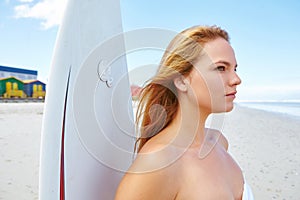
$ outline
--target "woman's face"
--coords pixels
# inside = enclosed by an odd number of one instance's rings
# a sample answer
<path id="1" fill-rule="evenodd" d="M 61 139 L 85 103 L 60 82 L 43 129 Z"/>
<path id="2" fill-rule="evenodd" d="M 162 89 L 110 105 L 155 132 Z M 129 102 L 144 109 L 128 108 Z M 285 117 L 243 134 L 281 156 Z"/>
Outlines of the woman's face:
<path id="1" fill-rule="evenodd" d="M 218 38 L 205 44 L 203 49 L 206 54 L 199 56 L 199 58 L 194 65 L 194 69 L 192 71 L 189 76 L 190 88 L 190 97 L 196 97 L 196 101 L 200 109 L 205 110 L 208 112 L 216 113 L 223 112 L 230 112 L 233 108 L 233 102 L 237 89 L 237 85 L 241 84 L 241 79 L 237 76 L 236 69 L 237 65 L 235 56 L 234 51 L 230 44 L 222 38 Z"/>

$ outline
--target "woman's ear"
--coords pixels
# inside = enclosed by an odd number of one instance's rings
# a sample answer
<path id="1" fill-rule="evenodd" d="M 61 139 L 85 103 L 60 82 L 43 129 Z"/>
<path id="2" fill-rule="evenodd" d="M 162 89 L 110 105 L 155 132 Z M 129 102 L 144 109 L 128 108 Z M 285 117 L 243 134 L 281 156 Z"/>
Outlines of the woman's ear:
<path id="1" fill-rule="evenodd" d="M 185 77 L 181 75 L 182 76 L 176 77 L 173 81 L 175 86 L 178 90 L 182 92 L 186 92 L 188 88 L 189 82 L 187 78 L 188 77 Z"/>

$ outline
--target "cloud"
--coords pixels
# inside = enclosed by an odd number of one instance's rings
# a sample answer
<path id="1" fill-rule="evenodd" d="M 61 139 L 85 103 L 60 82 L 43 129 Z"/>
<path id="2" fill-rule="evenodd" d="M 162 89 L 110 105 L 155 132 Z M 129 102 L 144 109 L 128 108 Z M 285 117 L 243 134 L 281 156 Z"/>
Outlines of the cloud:
<path id="1" fill-rule="evenodd" d="M 62 18 L 66 3 L 66 0 L 43 0 L 34 4 L 29 4 L 30 0 L 20 0 L 21 4 L 17 6 L 14 7 L 15 14 L 15 18 L 19 19 L 22 18 L 32 18 L 36 19 L 41 20 L 41 25 L 43 29 L 47 29 L 51 28 L 60 24 Z"/>
<path id="2" fill-rule="evenodd" d="M 33 0 L 19 0 L 19 2 L 24 3 L 29 3 L 35 1 Z"/>

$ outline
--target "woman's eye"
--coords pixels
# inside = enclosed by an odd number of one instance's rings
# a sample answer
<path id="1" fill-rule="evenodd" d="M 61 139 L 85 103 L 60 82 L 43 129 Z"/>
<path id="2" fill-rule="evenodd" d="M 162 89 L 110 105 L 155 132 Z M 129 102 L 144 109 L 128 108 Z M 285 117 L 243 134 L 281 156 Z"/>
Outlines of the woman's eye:
<path id="1" fill-rule="evenodd" d="M 225 67 L 223 66 L 218 66 L 216 69 L 219 71 L 225 71 Z"/>

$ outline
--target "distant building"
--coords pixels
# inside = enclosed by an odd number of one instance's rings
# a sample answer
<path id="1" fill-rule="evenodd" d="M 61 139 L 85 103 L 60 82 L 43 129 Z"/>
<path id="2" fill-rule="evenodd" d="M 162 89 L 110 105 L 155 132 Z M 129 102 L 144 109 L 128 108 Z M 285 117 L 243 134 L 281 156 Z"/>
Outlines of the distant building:
<path id="1" fill-rule="evenodd" d="M 24 88 L 24 83 L 20 80 L 14 77 L 7 77 L 9 78 L 4 78 L 0 79 L 0 96 L 2 96 L 5 98 L 9 98 L 16 97 L 25 98 L 26 96 L 26 95 L 23 90 Z"/>
<path id="2" fill-rule="evenodd" d="M 3 78 L 12 77 L 16 77 L 17 79 L 24 80 L 36 80 L 37 78 L 38 72 L 34 70 L 30 70 L 26 69 L 18 68 L 3 66 L 0 65 L 0 79 Z"/>
<path id="3" fill-rule="evenodd" d="M 133 100 L 138 100 L 139 96 L 141 92 L 142 88 L 136 85 L 131 85 L 130 87 L 131 91 L 131 95 Z"/>
<path id="4" fill-rule="evenodd" d="M 40 81 L 36 80 L 24 80 L 23 83 L 24 83 L 24 87 L 23 91 L 26 93 L 27 97 L 40 98 L 45 98 L 45 96 L 46 84 Z"/>

